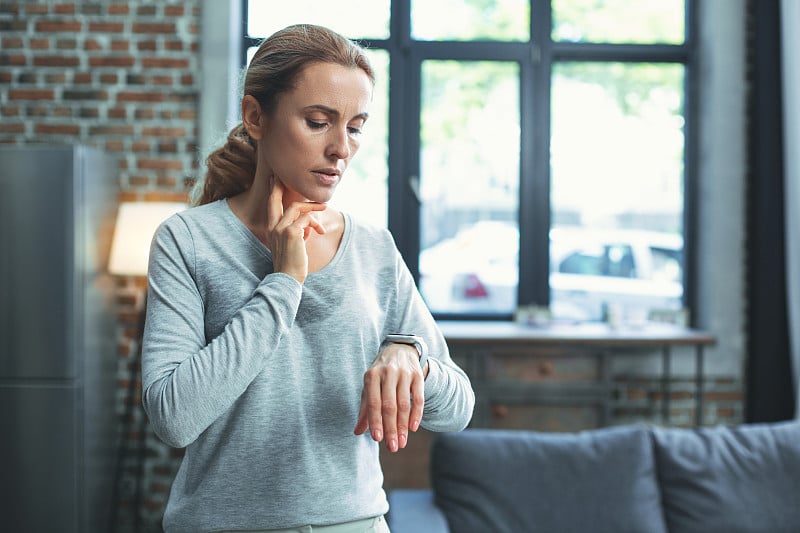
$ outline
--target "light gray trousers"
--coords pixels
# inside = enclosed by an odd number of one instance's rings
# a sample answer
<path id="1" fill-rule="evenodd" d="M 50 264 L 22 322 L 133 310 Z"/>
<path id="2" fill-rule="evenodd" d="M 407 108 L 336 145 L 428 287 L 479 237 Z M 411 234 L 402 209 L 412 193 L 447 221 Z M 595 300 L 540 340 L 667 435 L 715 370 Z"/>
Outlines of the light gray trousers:
<path id="1" fill-rule="evenodd" d="M 224 530 L 216 533 L 391 533 L 383 516 L 339 524 L 323 526 L 314 526 L 310 525 L 287 529 L 249 530 L 244 530 L 230 531 Z"/>

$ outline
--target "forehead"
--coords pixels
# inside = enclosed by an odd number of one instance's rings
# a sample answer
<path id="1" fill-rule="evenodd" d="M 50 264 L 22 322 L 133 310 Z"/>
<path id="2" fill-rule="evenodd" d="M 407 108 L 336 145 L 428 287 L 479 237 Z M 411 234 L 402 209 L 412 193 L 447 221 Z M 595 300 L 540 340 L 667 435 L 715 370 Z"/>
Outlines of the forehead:
<path id="1" fill-rule="evenodd" d="M 322 105 L 336 109 L 341 112 L 347 110 L 348 114 L 357 114 L 365 112 L 372 97 L 372 83 L 364 71 L 356 67 L 348 67 L 331 63 L 314 63 L 303 69 L 296 82 L 294 90 L 286 94 L 299 105 Z"/>

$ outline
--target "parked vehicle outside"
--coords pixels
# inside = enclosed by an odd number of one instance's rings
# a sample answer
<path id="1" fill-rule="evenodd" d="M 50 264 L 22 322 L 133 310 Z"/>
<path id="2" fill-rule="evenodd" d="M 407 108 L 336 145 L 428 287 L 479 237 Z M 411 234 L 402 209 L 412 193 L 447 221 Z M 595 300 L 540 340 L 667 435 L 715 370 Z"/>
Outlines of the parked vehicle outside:
<path id="1" fill-rule="evenodd" d="M 609 306 L 622 311 L 629 317 L 644 317 L 653 309 L 679 310 L 683 305 L 682 258 L 683 242 L 680 235 L 639 230 L 598 230 L 566 226 L 553 228 L 550 233 L 550 282 L 551 296 L 550 311 L 554 319 L 586 321 L 601 320 Z M 517 228 L 508 222 L 482 221 L 467 227 L 451 238 L 443 240 L 420 252 L 420 289 L 433 313 L 513 313 L 517 306 L 519 234 Z"/>

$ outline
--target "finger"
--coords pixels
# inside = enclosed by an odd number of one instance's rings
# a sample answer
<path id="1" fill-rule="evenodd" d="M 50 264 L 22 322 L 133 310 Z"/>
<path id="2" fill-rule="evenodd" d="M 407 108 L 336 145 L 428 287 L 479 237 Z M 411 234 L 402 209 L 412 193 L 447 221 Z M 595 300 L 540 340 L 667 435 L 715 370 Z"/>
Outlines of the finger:
<path id="1" fill-rule="evenodd" d="M 420 425 L 424 411 L 424 380 L 420 374 L 416 374 L 412 379 L 410 390 L 412 397 L 410 417 L 409 418 L 411 431 L 416 432 Z"/>
<path id="2" fill-rule="evenodd" d="M 295 220 L 291 221 L 287 215 L 273 230 L 280 233 L 288 230 L 291 235 L 301 235 L 304 240 L 307 239 L 310 234 L 311 230 L 313 230 L 320 234 L 324 234 L 326 230 L 323 225 L 316 220 L 313 216 L 307 213 L 300 216 Z"/>
<path id="3" fill-rule="evenodd" d="M 316 211 L 322 211 L 326 209 L 328 205 L 315 202 L 294 202 L 284 211 L 284 216 L 291 220 L 295 220 L 301 215 Z"/>
<path id="4" fill-rule="evenodd" d="M 298 202 L 291 205 L 283 214 L 282 218 L 269 228 L 270 231 L 279 232 L 283 231 L 292 226 L 303 228 L 302 232 L 297 232 L 307 239 L 311 232 L 304 230 L 309 227 L 321 235 L 327 232 L 325 228 L 311 213 L 315 211 L 320 211 L 326 208 L 323 204 L 319 204 L 310 202 L 302 203 Z"/>
<path id="5" fill-rule="evenodd" d="M 379 442 L 383 440 L 384 434 L 382 415 L 381 381 L 378 370 L 372 369 L 368 369 L 365 375 L 365 390 L 364 390 L 368 424 L 372 435 L 373 440 Z"/>
<path id="6" fill-rule="evenodd" d="M 395 373 L 390 373 L 385 375 L 381 385 L 381 393 L 382 401 L 381 412 L 385 437 L 385 441 L 390 451 L 395 453 L 398 449 L 398 409 L 397 396 L 398 380 Z"/>
<path id="7" fill-rule="evenodd" d="M 396 395 L 397 407 L 397 421 L 398 445 L 400 449 L 405 448 L 408 438 L 408 434 L 410 419 L 411 402 L 410 393 L 411 377 L 405 372 L 400 375 L 398 382 Z"/>
<path id="8" fill-rule="evenodd" d="M 321 235 L 325 233 L 326 231 L 325 227 L 312 215 L 308 215 L 309 217 L 309 222 L 305 229 L 311 228 L 319 234 Z M 306 240 L 310 232 L 309 230 L 305 235 Z"/>
<path id="9" fill-rule="evenodd" d="M 311 230 L 315 231 L 322 236 L 326 231 L 325 227 L 310 213 L 305 213 L 299 216 L 293 221 L 290 222 L 288 212 L 285 218 L 287 223 L 293 226 L 302 228 L 304 231 L 303 235 L 306 240 L 310 234 Z"/>
<path id="10" fill-rule="evenodd" d="M 360 407 L 356 425 L 354 429 L 354 434 L 359 435 L 363 434 L 367 430 L 369 426 L 367 422 L 367 409 L 366 396 L 364 391 L 362 391 Z"/>

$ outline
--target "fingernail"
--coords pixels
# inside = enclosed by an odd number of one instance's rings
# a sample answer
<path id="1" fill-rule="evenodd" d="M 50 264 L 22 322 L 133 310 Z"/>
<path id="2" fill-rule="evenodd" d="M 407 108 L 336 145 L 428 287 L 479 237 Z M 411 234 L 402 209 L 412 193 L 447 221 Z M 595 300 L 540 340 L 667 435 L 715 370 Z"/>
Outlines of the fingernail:
<path id="1" fill-rule="evenodd" d="M 417 431 L 418 427 L 419 427 L 420 421 L 418 420 L 413 420 L 410 425 L 410 429 L 413 431 Z"/>
<path id="2" fill-rule="evenodd" d="M 375 441 L 380 442 L 382 439 L 382 433 L 381 431 L 376 429 L 372 431 L 372 436 Z"/>
<path id="3" fill-rule="evenodd" d="M 402 435 L 402 433 L 399 437 L 399 446 L 401 449 L 405 448 L 407 443 L 407 439 L 406 435 Z"/>
<path id="4" fill-rule="evenodd" d="M 390 439 L 389 443 L 389 447 L 390 451 L 395 452 L 398 450 L 398 446 L 397 441 L 396 439 Z"/>

